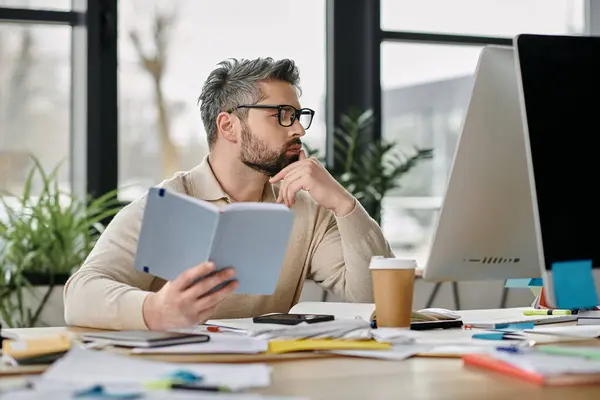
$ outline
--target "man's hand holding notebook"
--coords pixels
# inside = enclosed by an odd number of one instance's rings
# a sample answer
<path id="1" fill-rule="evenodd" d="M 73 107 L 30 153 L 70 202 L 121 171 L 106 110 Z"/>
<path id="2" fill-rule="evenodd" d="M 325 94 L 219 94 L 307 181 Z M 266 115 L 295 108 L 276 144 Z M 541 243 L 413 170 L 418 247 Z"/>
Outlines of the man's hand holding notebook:
<path id="1" fill-rule="evenodd" d="M 149 294 L 143 305 L 143 314 L 146 325 L 153 330 L 160 330 L 190 326 L 208 319 L 217 305 L 234 291 L 246 294 L 270 294 L 274 292 L 287 248 L 293 222 L 293 213 L 285 205 L 270 203 L 236 203 L 220 208 L 211 203 L 160 188 L 149 189 L 134 264 L 137 270 L 165 279 L 169 282 L 156 293 Z"/>

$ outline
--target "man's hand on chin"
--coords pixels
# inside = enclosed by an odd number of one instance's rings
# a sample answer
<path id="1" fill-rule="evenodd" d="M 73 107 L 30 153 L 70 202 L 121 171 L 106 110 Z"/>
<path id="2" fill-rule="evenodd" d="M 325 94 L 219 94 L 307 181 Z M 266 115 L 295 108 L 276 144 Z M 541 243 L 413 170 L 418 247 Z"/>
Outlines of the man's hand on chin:
<path id="1" fill-rule="evenodd" d="M 280 186 L 279 195 L 277 201 L 285 203 L 290 208 L 295 202 L 296 193 L 301 190 L 307 191 L 316 202 L 321 206 L 334 212 L 339 218 L 347 215 L 354 209 L 355 205 L 356 199 L 338 183 L 316 158 L 306 158 L 306 154 L 301 149 L 298 161 L 289 165 L 269 180 L 272 183 L 282 182 Z"/>

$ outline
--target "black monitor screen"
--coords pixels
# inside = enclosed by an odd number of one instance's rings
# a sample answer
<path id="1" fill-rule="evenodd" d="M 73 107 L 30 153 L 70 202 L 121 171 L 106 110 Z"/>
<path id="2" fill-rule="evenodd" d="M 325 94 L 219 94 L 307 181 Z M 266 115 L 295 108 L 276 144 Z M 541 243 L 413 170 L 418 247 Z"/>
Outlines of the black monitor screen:
<path id="1" fill-rule="evenodd" d="M 600 38 L 528 35 L 522 35 L 517 38 L 517 48 L 523 91 L 537 201 L 546 269 L 551 269 L 552 262 L 591 259 L 595 267 L 600 266 L 600 100 Z"/>

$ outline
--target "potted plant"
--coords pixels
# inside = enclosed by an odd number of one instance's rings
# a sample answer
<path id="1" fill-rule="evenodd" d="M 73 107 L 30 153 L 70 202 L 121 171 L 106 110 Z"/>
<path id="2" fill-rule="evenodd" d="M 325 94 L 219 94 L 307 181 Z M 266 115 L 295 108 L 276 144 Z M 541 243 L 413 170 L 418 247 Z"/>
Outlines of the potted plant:
<path id="1" fill-rule="evenodd" d="M 353 110 L 341 116 L 340 125 L 336 130 L 334 146 L 335 150 L 335 167 L 325 166 L 332 176 L 354 196 L 377 222 L 381 223 L 382 205 L 382 200 L 389 191 L 400 186 L 399 178 L 408 172 L 422 160 L 432 158 L 433 149 L 414 148 L 414 154 L 406 155 L 397 148 L 397 143 L 383 140 L 372 142 L 369 138 L 373 123 L 373 112 L 369 110 L 363 112 Z M 317 151 L 307 146 L 307 156 L 316 156 L 325 164 Z"/>
<path id="2" fill-rule="evenodd" d="M 81 265 L 95 244 L 104 227 L 103 223 L 119 211 L 120 205 L 115 191 L 94 199 L 89 197 L 81 199 L 60 189 L 57 177 L 60 164 L 47 175 L 37 158 L 32 158 L 34 164 L 28 174 L 20 196 L 5 192 L 0 193 L 0 316 L 11 327 L 31 327 L 63 321 L 62 287 L 72 272 Z M 41 179 L 41 187 L 39 191 L 32 190 L 37 179 Z M 43 314 L 53 315 L 48 322 Z"/>

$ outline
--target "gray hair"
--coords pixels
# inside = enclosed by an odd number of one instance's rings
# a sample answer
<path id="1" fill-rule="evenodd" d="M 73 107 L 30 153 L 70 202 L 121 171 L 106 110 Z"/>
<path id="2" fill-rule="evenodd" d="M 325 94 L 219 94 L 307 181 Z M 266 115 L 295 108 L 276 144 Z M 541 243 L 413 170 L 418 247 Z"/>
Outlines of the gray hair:
<path id="1" fill-rule="evenodd" d="M 285 59 L 275 61 L 271 58 L 258 58 L 253 60 L 241 59 L 230 59 L 220 62 L 217 67 L 211 72 L 203 86 L 199 99 L 201 116 L 207 136 L 209 147 L 212 148 L 217 138 L 217 117 L 219 113 L 241 104 L 253 104 L 259 102 L 262 95 L 258 83 L 262 81 L 277 80 L 292 84 L 300 94 L 299 79 L 299 71 L 293 60 Z M 240 109 L 240 118 L 246 118 L 248 109 Z"/>

